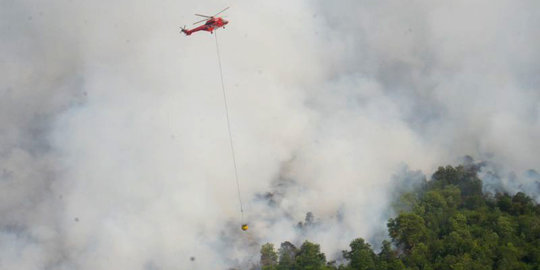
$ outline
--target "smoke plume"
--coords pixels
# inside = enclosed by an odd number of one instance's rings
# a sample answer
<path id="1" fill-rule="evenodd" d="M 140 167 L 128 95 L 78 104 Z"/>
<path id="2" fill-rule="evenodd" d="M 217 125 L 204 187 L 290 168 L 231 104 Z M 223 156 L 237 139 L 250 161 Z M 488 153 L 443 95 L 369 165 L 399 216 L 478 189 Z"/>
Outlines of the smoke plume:
<path id="1" fill-rule="evenodd" d="M 389 209 L 397 187 L 407 189 L 415 180 L 428 176 L 440 165 L 458 164 L 465 154 L 484 164 L 480 172 L 486 191 L 524 192 L 540 201 L 540 90 L 540 1 L 352 1 L 182 1 L 1 1 L 0 6 L 0 269 L 204 269 L 247 268 L 258 261 L 258 249 L 262 243 L 316 241 L 331 259 L 355 237 L 363 237 L 376 246 L 385 236 L 385 222 L 393 214 Z M 212 14 L 229 5 L 227 27 L 211 35 L 203 31 L 184 38 L 178 28 L 198 19 L 192 13 Z M 242 219 L 235 183 L 217 61 L 215 37 L 219 45 L 239 174 L 241 197 L 245 212 Z M 244 221 L 251 226 L 246 233 L 239 229 Z"/>

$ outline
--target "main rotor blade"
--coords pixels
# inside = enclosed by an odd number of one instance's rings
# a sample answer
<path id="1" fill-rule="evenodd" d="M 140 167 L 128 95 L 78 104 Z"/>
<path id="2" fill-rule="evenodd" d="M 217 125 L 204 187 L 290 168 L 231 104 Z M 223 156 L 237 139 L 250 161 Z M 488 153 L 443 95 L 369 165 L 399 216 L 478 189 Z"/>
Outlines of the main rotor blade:
<path id="1" fill-rule="evenodd" d="M 212 17 L 214 17 L 223 12 L 230 8 L 231 7 L 227 7 L 221 11 L 217 13 Z"/>
<path id="2" fill-rule="evenodd" d="M 199 14 L 194 14 L 194 15 L 207 18 L 212 18 L 212 16 L 203 15 Z"/>
<path id="3" fill-rule="evenodd" d="M 193 23 L 194 25 L 199 23 L 207 21 L 207 19 L 203 19 L 203 20 Z"/>

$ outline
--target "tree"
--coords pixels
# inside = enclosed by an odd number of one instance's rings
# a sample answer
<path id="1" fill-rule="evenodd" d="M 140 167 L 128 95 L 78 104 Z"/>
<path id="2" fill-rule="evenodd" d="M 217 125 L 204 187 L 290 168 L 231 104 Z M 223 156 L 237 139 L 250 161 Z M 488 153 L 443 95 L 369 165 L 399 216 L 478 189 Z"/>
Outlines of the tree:
<path id="1" fill-rule="evenodd" d="M 391 244 L 389 241 L 385 240 L 381 243 L 383 244 L 381 251 L 378 255 L 378 261 L 375 267 L 379 270 L 398 270 L 405 269 L 404 265 L 398 257 L 397 252 L 392 249 Z"/>
<path id="2" fill-rule="evenodd" d="M 272 270 L 277 269 L 277 262 L 278 256 L 276 252 L 272 243 L 267 243 L 263 245 L 262 245 L 260 253 L 261 253 L 260 263 L 262 270 Z"/>
<path id="3" fill-rule="evenodd" d="M 279 260 L 277 269 L 280 270 L 293 270 L 295 265 L 295 258 L 298 251 L 298 249 L 291 243 L 287 241 L 282 243 L 278 251 L 279 255 Z"/>
<path id="4" fill-rule="evenodd" d="M 300 248 L 296 256 L 295 261 L 295 269 L 310 270 L 316 270 L 325 269 L 326 259 L 325 254 L 320 252 L 320 245 L 312 243 L 308 241 L 305 241 Z"/>
<path id="5" fill-rule="evenodd" d="M 428 231 L 424 223 L 424 219 L 420 216 L 410 213 L 405 213 L 399 215 L 396 219 L 392 219 L 388 222 L 388 226 L 390 235 L 394 241 L 398 246 L 402 246 L 405 250 L 407 252 L 413 248 L 414 246 L 427 240 Z"/>
<path id="6" fill-rule="evenodd" d="M 350 265 L 352 269 L 366 270 L 371 269 L 375 269 L 375 265 L 376 257 L 375 253 L 372 251 L 371 246 L 367 243 L 362 238 L 358 238 L 353 240 L 350 244 L 351 251 L 343 251 L 343 258 L 350 260 Z"/>

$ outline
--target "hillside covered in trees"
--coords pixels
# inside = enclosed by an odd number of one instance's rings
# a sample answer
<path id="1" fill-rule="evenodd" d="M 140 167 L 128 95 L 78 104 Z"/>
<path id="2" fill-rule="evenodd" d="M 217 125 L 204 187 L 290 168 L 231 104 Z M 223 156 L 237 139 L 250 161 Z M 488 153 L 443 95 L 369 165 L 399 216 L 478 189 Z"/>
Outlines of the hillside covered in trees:
<path id="1" fill-rule="evenodd" d="M 397 217 L 390 219 L 387 224 L 390 239 L 383 241 L 381 250 L 375 251 L 362 237 L 350 241 L 350 249 L 342 251 L 343 260 L 338 263 L 334 261 L 327 261 L 325 254 L 321 252 L 318 244 L 306 241 L 299 248 L 289 242 L 284 242 L 276 249 L 272 243 L 262 244 L 260 263 L 256 268 L 265 270 L 372 269 L 540 269 L 540 205 L 521 192 L 512 196 L 507 194 L 483 194 L 481 181 L 477 176 L 477 168 L 460 166 L 456 167 L 448 166 L 439 168 L 433 175 L 431 181 L 425 181 L 414 191 L 402 194 L 396 204 Z"/>

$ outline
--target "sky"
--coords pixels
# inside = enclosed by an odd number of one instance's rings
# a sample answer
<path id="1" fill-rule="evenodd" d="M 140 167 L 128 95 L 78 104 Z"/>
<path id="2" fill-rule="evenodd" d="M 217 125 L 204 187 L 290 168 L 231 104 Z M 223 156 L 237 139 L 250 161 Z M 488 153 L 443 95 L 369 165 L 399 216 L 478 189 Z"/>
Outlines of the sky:
<path id="1" fill-rule="evenodd" d="M 354 237 L 363 237 L 376 247 L 386 236 L 386 220 L 393 216 L 390 207 L 397 187 L 429 176 L 440 166 L 461 164 L 465 155 L 485 164 L 480 173 L 486 192 L 503 191 L 512 193 L 523 191 L 540 202 L 540 88 L 540 1 L 355 1 L 351 0 L 333 1 L 158 1 L 0 0 L 0 221 L 0 269 L 208 269 L 247 268 L 258 261 L 260 244 L 290 241 L 299 246 L 304 240 L 318 242 L 328 258 L 336 258 Z M 198 20 L 194 13 L 213 14 L 226 7 L 227 27 L 210 34 L 202 31 L 187 37 L 180 34 L 180 27 Z M 240 194 L 235 181 L 216 48 L 218 44 L 238 170 Z M 311 211 L 315 221 L 298 226 Z M 247 233 L 240 230 L 242 222 L 251 225 Z M 239 195 L 245 212 L 240 214 Z"/>

